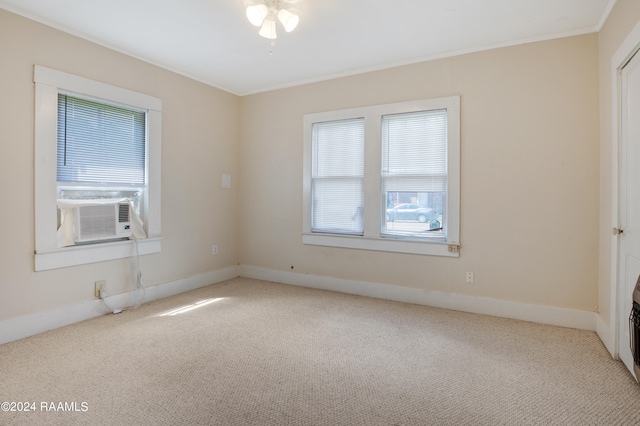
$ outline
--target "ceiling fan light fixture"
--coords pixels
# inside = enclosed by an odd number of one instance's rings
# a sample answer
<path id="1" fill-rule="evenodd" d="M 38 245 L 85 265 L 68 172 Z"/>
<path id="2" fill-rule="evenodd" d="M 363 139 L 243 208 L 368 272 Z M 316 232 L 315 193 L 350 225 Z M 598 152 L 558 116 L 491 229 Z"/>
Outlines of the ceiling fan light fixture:
<path id="1" fill-rule="evenodd" d="M 299 22 L 299 16 L 296 14 L 284 8 L 287 0 L 245 0 L 245 4 L 252 3 L 246 9 L 246 15 L 251 24 L 260 28 L 259 35 L 270 40 L 274 40 L 277 38 L 276 31 L 276 21 L 279 20 L 283 26 L 286 32 L 291 32 L 296 28 Z"/>
<path id="2" fill-rule="evenodd" d="M 246 7 L 246 15 L 251 24 L 255 26 L 259 26 L 262 25 L 264 20 L 268 14 L 268 7 L 264 4 L 257 4 L 259 5 L 254 5 Z"/>
<path id="3" fill-rule="evenodd" d="M 290 32 L 294 30 L 297 26 L 299 21 L 299 16 L 285 9 L 278 10 L 277 16 L 279 20 L 282 24 L 286 32 Z"/>
<path id="4" fill-rule="evenodd" d="M 277 38 L 276 29 L 276 23 L 274 18 L 270 16 L 266 19 L 265 19 L 259 32 L 259 35 L 268 39 L 273 40 Z"/>

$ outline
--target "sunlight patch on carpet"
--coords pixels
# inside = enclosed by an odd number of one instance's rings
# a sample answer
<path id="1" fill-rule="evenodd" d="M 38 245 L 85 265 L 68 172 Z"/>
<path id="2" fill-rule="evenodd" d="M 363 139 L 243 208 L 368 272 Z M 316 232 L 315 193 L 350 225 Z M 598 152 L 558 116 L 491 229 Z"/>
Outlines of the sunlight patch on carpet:
<path id="1" fill-rule="evenodd" d="M 215 298 L 213 299 L 207 299 L 196 302 L 170 311 L 159 315 L 160 316 L 173 316 L 191 311 L 205 306 L 225 299 L 227 298 Z"/>

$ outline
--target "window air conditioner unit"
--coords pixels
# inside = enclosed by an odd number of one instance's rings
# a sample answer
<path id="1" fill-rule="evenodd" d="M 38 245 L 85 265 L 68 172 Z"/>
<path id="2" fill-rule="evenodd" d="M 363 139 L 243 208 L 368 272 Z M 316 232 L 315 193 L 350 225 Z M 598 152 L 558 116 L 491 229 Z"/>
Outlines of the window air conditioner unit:
<path id="1" fill-rule="evenodd" d="M 111 203 L 80 205 L 75 207 L 74 222 L 74 241 L 77 243 L 126 238 L 131 237 L 130 204 L 125 201 Z"/>

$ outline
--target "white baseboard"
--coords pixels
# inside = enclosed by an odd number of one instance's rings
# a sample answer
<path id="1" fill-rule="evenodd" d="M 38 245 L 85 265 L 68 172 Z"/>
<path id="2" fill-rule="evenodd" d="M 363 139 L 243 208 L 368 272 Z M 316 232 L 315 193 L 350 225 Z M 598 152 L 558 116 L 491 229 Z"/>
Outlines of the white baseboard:
<path id="1" fill-rule="evenodd" d="M 614 343 L 609 329 L 595 312 L 591 312 L 506 301 L 494 299 L 444 293 L 385 284 L 348 280 L 282 271 L 246 265 L 239 265 L 213 271 L 203 274 L 145 288 L 143 303 L 167 297 L 240 276 L 245 277 L 344 293 L 474 313 L 482 314 L 587 330 L 596 331 L 611 354 Z M 109 313 L 101 300 L 92 300 L 50 311 L 14 318 L 0 322 L 0 344 L 6 343 L 95 317 Z M 133 291 L 108 297 L 104 300 L 114 309 L 131 306 L 134 301 L 138 301 L 139 294 Z"/>
<path id="2" fill-rule="evenodd" d="M 54 329 L 109 313 L 103 302 L 97 299 L 48 311 L 14 318 L 0 322 L 0 345 Z M 237 277 L 239 269 L 237 265 L 167 283 L 151 286 L 145 288 L 143 303 L 167 297 Z M 139 301 L 139 295 L 132 291 L 104 298 L 111 308 L 116 309 L 131 306 L 134 301 Z"/>
<path id="3" fill-rule="evenodd" d="M 437 292 L 393 285 L 341 279 L 282 271 L 246 265 L 240 265 L 239 276 L 319 289 L 428 306 L 515 319 L 545 324 L 595 331 L 597 314 L 592 312 L 530 304 L 486 298 Z"/>

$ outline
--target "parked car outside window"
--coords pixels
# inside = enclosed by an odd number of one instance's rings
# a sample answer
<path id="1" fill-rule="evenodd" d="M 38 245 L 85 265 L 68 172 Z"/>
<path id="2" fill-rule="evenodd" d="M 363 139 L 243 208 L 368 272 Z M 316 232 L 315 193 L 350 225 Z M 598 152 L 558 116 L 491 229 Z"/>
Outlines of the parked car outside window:
<path id="1" fill-rule="evenodd" d="M 433 210 L 432 208 L 421 205 L 409 203 L 403 203 L 391 208 L 387 209 L 386 214 L 386 219 L 389 223 L 397 220 L 416 221 L 424 223 L 438 218 L 438 213 Z"/>

